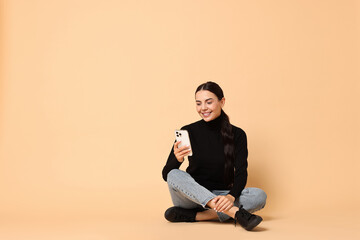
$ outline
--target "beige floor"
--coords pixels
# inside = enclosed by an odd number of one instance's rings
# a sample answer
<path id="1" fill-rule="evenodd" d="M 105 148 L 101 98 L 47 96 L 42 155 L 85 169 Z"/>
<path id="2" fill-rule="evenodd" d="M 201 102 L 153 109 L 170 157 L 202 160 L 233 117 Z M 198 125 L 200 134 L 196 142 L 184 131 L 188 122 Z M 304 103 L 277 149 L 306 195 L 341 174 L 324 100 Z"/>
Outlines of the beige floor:
<path id="1" fill-rule="evenodd" d="M 358 212 L 344 211 L 338 209 L 330 210 L 323 211 L 304 211 L 296 213 L 292 213 L 287 216 L 278 216 L 265 210 L 258 212 L 265 220 L 251 232 L 246 231 L 239 226 L 234 227 L 233 223 L 204 222 L 192 223 L 169 223 L 163 218 L 162 213 L 154 216 L 147 216 L 142 220 L 131 217 L 126 220 L 115 216 L 109 217 L 64 217 L 60 218 L 54 217 L 31 219 L 32 218 L 22 219 L 2 219 L 0 226 L 0 240 L 25 240 L 35 239 L 40 240 L 44 239 L 51 240 L 93 240 L 128 239 L 223 239 L 339 239 L 360 239 L 360 222 L 358 218 Z"/>

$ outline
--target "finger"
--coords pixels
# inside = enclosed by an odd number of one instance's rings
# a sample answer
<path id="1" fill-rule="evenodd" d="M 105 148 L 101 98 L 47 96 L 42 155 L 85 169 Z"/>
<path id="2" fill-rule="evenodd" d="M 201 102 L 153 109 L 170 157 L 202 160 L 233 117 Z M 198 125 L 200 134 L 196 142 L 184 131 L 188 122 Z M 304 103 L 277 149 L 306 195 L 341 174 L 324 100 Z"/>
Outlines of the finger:
<path id="1" fill-rule="evenodd" d="M 177 155 L 176 157 L 179 159 L 184 159 L 184 157 L 188 155 L 185 154 L 181 154 L 183 155 Z"/>
<path id="2" fill-rule="evenodd" d="M 177 148 L 175 148 L 174 151 L 174 155 L 178 157 L 183 157 L 188 155 L 191 151 L 191 149 L 185 150 L 180 150 Z"/>
<path id="3" fill-rule="evenodd" d="M 218 212 L 220 208 L 223 204 L 224 200 L 224 198 L 223 197 L 220 197 L 216 204 L 215 208 Z"/>
<path id="4" fill-rule="evenodd" d="M 217 196 L 214 198 L 212 199 L 215 200 L 216 203 L 220 198 L 221 197 Z"/>
<path id="5" fill-rule="evenodd" d="M 229 210 L 231 207 L 231 203 L 226 203 L 220 210 L 220 212 L 224 212 Z"/>
<path id="6" fill-rule="evenodd" d="M 178 145 L 179 145 L 181 141 L 176 142 L 174 144 L 174 148 L 173 146 L 174 152 L 177 148 L 178 150 Z"/>
<path id="7" fill-rule="evenodd" d="M 219 211 L 224 211 L 229 204 L 232 204 L 230 200 L 229 199 L 225 197 L 223 202 L 222 203 L 219 207 Z"/>
<path id="8" fill-rule="evenodd" d="M 191 150 L 185 150 L 177 153 L 178 155 L 183 157 L 188 155 L 189 154 Z"/>
<path id="9" fill-rule="evenodd" d="M 222 212 L 229 206 L 230 202 L 228 201 L 224 201 L 224 203 L 220 206 L 219 207 L 219 211 Z"/>
<path id="10" fill-rule="evenodd" d="M 178 149 L 175 145 L 174 143 L 173 150 L 175 155 L 178 151 Z"/>
<path id="11" fill-rule="evenodd" d="M 178 155 L 183 157 L 189 155 L 189 154 L 191 150 L 185 150 L 177 153 Z"/>
<path id="12" fill-rule="evenodd" d="M 185 148 L 180 148 L 179 151 L 179 153 L 182 153 L 185 152 L 183 153 L 188 152 L 192 150 L 188 147 L 183 147 Z"/>
<path id="13" fill-rule="evenodd" d="M 229 202 L 225 199 L 223 199 L 219 204 L 217 208 L 218 211 L 222 211 L 223 210 L 223 206 L 227 204 Z"/>
<path id="14" fill-rule="evenodd" d="M 223 211 L 229 211 L 234 205 L 233 204 L 229 204 L 229 206 Z"/>
<path id="15" fill-rule="evenodd" d="M 182 151 L 190 149 L 190 147 L 188 146 L 184 146 L 180 148 L 176 145 L 174 145 L 174 153 L 182 152 Z"/>
<path id="16" fill-rule="evenodd" d="M 218 207 L 218 211 L 223 211 L 224 210 L 224 206 L 227 206 L 230 201 L 225 197 L 224 197 L 222 202 L 220 203 Z"/>
<path id="17" fill-rule="evenodd" d="M 214 198 L 211 200 L 216 206 L 217 201 L 219 200 L 218 196 Z M 214 208 L 215 210 L 215 207 Z"/>
<path id="18" fill-rule="evenodd" d="M 178 147 L 178 145 L 182 142 L 180 141 L 176 141 L 174 145 L 177 147 Z"/>
<path id="19" fill-rule="evenodd" d="M 184 145 L 186 146 L 183 146 L 179 148 L 177 148 L 181 151 L 190 149 L 190 146 L 188 145 Z"/>
<path id="20" fill-rule="evenodd" d="M 212 200 L 218 200 L 219 198 L 219 196 L 215 196 Z"/>
<path id="21" fill-rule="evenodd" d="M 219 205 L 222 200 L 219 196 L 218 198 L 215 205 L 215 209 L 217 209 Z"/>

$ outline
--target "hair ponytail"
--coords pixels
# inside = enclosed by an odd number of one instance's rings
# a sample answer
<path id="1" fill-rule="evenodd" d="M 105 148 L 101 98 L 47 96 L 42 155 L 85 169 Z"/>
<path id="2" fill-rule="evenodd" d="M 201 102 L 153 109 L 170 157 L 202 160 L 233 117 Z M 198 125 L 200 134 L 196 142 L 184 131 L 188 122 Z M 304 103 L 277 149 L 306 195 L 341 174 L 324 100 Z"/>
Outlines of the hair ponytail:
<path id="1" fill-rule="evenodd" d="M 228 115 L 222 110 L 221 110 L 224 116 L 222 119 L 221 126 L 221 133 L 223 141 L 224 146 L 225 162 L 224 177 L 225 183 L 229 186 L 227 187 L 232 187 L 234 180 L 234 161 L 235 157 L 234 150 L 234 138 L 232 130 L 232 127 L 230 123 Z"/>

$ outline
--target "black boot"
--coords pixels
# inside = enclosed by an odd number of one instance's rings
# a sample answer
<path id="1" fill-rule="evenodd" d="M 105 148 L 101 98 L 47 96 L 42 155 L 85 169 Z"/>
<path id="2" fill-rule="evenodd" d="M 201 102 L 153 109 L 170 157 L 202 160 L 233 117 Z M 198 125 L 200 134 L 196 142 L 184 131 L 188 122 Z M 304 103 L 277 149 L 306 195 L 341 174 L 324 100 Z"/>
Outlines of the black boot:
<path id="1" fill-rule="evenodd" d="M 195 222 L 197 221 L 195 219 L 197 211 L 198 212 L 206 210 L 201 208 L 190 209 L 186 209 L 179 207 L 172 207 L 168 209 L 167 209 L 164 215 L 167 220 L 171 222 Z"/>
<path id="2" fill-rule="evenodd" d="M 251 230 L 259 224 L 263 219 L 259 216 L 252 214 L 245 210 L 242 205 L 241 205 L 239 209 L 240 210 L 235 213 L 235 227 L 237 222 L 244 228 L 249 231 Z"/>

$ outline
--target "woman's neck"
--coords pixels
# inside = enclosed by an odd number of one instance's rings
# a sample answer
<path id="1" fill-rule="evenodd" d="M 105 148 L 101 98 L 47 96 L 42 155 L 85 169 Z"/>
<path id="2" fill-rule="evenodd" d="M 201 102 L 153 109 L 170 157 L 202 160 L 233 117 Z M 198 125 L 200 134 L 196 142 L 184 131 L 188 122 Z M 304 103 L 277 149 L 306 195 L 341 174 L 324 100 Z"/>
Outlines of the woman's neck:
<path id="1" fill-rule="evenodd" d="M 212 120 L 207 122 L 203 119 L 202 119 L 205 125 L 211 129 L 221 129 L 221 123 L 224 116 L 223 112 L 221 110 L 221 114 L 216 118 Z"/>

